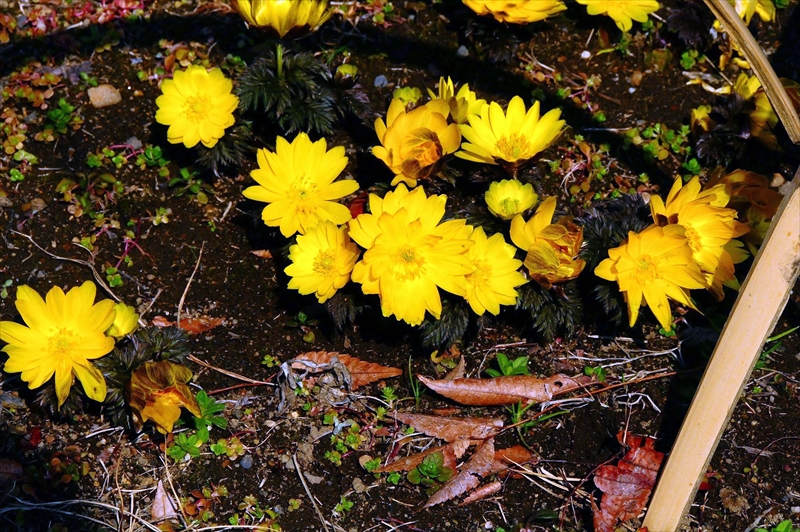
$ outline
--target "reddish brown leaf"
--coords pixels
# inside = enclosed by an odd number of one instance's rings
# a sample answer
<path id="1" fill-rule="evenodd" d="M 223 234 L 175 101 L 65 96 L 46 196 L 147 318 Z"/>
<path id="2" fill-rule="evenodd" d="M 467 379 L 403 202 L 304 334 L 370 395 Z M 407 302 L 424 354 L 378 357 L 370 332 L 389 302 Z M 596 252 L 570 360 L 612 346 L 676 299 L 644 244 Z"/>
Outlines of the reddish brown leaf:
<path id="1" fill-rule="evenodd" d="M 502 489 L 502 483 L 499 481 L 495 481 L 487 484 L 476 489 L 466 497 L 462 502 L 458 504 L 459 507 L 464 506 L 483 499 L 498 492 Z"/>
<path id="2" fill-rule="evenodd" d="M 14 481 L 22 479 L 23 475 L 23 468 L 18 462 L 8 459 L 0 459 L 0 483 Z"/>
<path id="3" fill-rule="evenodd" d="M 496 450 L 494 463 L 491 474 L 501 473 L 511 467 L 531 462 L 538 462 L 538 458 L 535 457 L 532 452 L 520 445 L 516 445 L 505 449 Z"/>
<path id="4" fill-rule="evenodd" d="M 402 370 L 392 367 L 383 366 L 379 364 L 365 361 L 338 352 L 317 351 L 305 353 L 295 357 L 295 361 L 310 361 L 316 366 L 323 366 L 317 368 L 309 366 L 300 362 L 292 362 L 293 369 L 302 369 L 313 372 L 326 371 L 333 362 L 333 358 L 337 357 L 339 362 L 346 367 L 352 379 L 351 386 L 353 390 L 373 382 L 397 376 L 402 374 Z"/>
<path id="5" fill-rule="evenodd" d="M 214 318 L 206 316 L 200 316 L 191 318 L 182 318 L 178 327 L 192 334 L 199 334 L 215 328 L 223 324 L 224 318 Z M 155 316 L 152 320 L 153 326 L 162 328 L 176 325 L 176 322 L 173 322 L 162 316 Z"/>
<path id="6" fill-rule="evenodd" d="M 411 426 L 424 434 L 451 442 L 459 440 L 483 440 L 494 437 L 503 427 L 503 419 L 495 418 L 445 418 L 433 416 L 395 412 L 394 416 L 396 420 Z"/>
<path id="7" fill-rule="evenodd" d="M 545 379 L 541 379 L 531 376 L 511 376 L 483 379 L 434 380 L 423 376 L 418 376 L 421 382 L 437 393 L 465 405 L 482 406 L 490 406 L 509 405 L 518 403 L 543 402 L 551 400 L 553 396 L 571 391 L 580 388 L 591 381 L 591 378 L 583 376 L 571 378 L 561 373 Z"/>
<path id="8" fill-rule="evenodd" d="M 592 500 L 595 532 L 613 532 L 618 522 L 635 518 L 641 513 L 649 498 L 657 476 L 664 454 L 654 450 L 655 439 L 628 434 L 623 440 L 623 433 L 618 433 L 618 440 L 631 448 L 616 466 L 600 466 L 597 470 L 594 481 L 596 486 L 603 492 L 600 507 Z"/>
<path id="9" fill-rule="evenodd" d="M 428 449 L 422 452 L 406 457 L 400 458 L 386 465 L 375 470 L 376 473 L 392 472 L 399 471 L 411 471 L 420 465 L 425 457 L 436 452 L 442 452 L 444 457 L 444 461 L 443 465 L 455 471 L 457 466 L 457 460 L 462 456 L 471 443 L 469 440 L 459 440 L 448 444 Z"/>
<path id="10" fill-rule="evenodd" d="M 273 256 L 269 250 L 254 250 L 250 253 L 260 258 L 269 259 L 273 257 Z"/>
<path id="11" fill-rule="evenodd" d="M 457 364 L 444 378 L 444 380 L 452 380 L 464 378 L 465 372 L 465 357 L 461 356 Z"/>
<path id="12" fill-rule="evenodd" d="M 427 508 L 445 502 L 461 495 L 477 487 L 480 483 L 480 479 L 489 474 L 494 464 L 495 452 L 493 438 L 489 438 L 480 445 L 461 471 L 445 483 L 442 488 L 431 496 L 422 508 Z"/>

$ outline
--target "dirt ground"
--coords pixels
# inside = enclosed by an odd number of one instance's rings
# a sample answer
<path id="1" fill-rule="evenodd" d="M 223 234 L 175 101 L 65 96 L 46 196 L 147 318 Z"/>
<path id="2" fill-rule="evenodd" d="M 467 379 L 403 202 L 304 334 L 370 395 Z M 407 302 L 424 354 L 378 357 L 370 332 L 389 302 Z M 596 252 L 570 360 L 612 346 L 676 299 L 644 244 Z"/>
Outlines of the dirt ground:
<path id="1" fill-rule="evenodd" d="M 42 36 L 26 35 L 24 17 L 33 7 L 0 1 L 0 13 L 21 22 L 0 47 L 1 131 L 5 154 L 0 155 L 0 320 L 20 320 L 13 304 L 17 286 L 27 284 L 43 294 L 52 286 L 72 287 L 97 276 L 148 320 L 193 317 L 222 318 L 221 325 L 189 337 L 195 386 L 225 405 L 226 429 L 212 428 L 210 444 L 225 437 L 228 452 L 216 454 L 205 444 L 199 456 L 176 460 L 164 451 L 175 443 L 150 429 L 140 433 L 115 426 L 108 413 L 95 407 L 53 415 L 15 374 L 0 374 L 0 468 L 21 466 L 23 473 L 0 476 L 0 530 L 154 530 L 152 507 L 159 481 L 181 505 L 173 530 L 408 531 L 592 530 L 590 498 L 601 495 L 591 481 L 596 466 L 617 461 L 624 452 L 615 436 L 621 430 L 656 437 L 659 451 L 669 450 L 736 294 L 730 290 L 721 304 L 702 294 L 697 300 L 704 315 L 688 310 L 674 337 L 661 336 L 652 319 L 631 329 L 611 324 L 588 292 L 581 292 L 585 311 L 573 331 L 559 329 L 551 340 L 513 309 L 471 328 L 438 364 L 416 329 L 379 316 L 377 303 L 339 329 L 325 307 L 286 288 L 286 239 L 260 222 L 260 205 L 242 198 L 256 160 L 213 172 L 197 163 L 195 153 L 167 143 L 165 129 L 154 121 L 158 83 L 176 63 L 221 66 L 233 77 L 273 45 L 224 5 L 191 0 L 144 2 L 144 15 L 82 25 L 70 1 L 50 3 L 60 28 L 46 26 Z M 295 51 L 310 52 L 334 68 L 345 60 L 359 68 L 359 83 L 367 103 L 361 116 L 338 123 L 328 144 L 345 145 L 350 162 L 345 172 L 357 177 L 362 190 L 378 190 L 392 175 L 369 151 L 378 142 L 371 127 L 398 87 L 433 88 L 441 74 L 475 89 L 480 97 L 507 102 L 513 95 L 540 95 L 545 109 L 560 106 L 570 130 L 521 176 L 543 196 L 558 195 L 560 210 L 581 217 L 596 202 L 638 190 L 646 194 L 665 193 L 674 175 L 683 173 L 697 139 L 690 134 L 661 160 L 630 142 L 626 130 L 656 126 L 678 132 L 696 106 L 715 103 L 717 96 L 688 81 L 685 71 L 704 71 L 716 87 L 737 76 L 736 66 L 718 72 L 718 45 L 709 45 L 705 65 L 680 64 L 690 47 L 669 30 L 666 19 L 685 2 L 665 1 L 650 30 L 635 24 L 628 46 L 619 46 L 620 33 L 608 19 L 587 16 L 579 4 L 551 20 L 521 28 L 481 21 L 459 2 L 395 2 L 389 12 L 385 2 L 343 2 L 351 11 L 334 16 L 318 33 L 288 44 Z M 410 373 L 441 377 L 457 351 L 465 358 L 468 375 L 481 377 L 500 352 L 512 359 L 527 355 L 532 375 L 583 374 L 586 368 L 605 368 L 607 383 L 635 382 L 557 405 L 559 415 L 498 436 L 498 448 L 523 443 L 540 459 L 524 473 L 502 478 L 502 490 L 485 500 L 461 507 L 449 502 L 419 511 L 427 496 L 423 487 L 365 471 L 363 457 L 386 458 L 404 427 L 375 413 L 386 404 L 405 412 L 512 419 L 506 408 L 465 408 L 428 391 L 415 399 Z M 685 524 L 685 530 L 748 531 L 790 519 L 800 524 L 800 431 L 797 421 L 800 343 L 797 331 L 773 343 L 746 386 Z M 404 374 L 346 395 L 334 381 L 280 403 L 286 387 L 277 365 L 307 351 L 335 351 L 404 370 Z M 773 23 L 750 25 L 780 75 L 800 81 L 800 7 L 792 0 Z M 485 182 L 499 177 L 456 160 L 451 163 L 457 186 L 439 180 L 431 188 L 452 197 L 448 214 L 480 220 Z M 800 164 L 797 148 L 771 153 L 749 138 L 741 152 L 730 157 L 726 169 L 745 168 L 788 182 Z M 116 87 L 123 98 L 117 105 L 94 109 L 86 94 L 94 81 Z M 74 107 L 65 131 L 46 138 L 47 113 L 61 100 Z M 800 325 L 800 297 L 795 289 L 774 334 Z M 160 146 L 168 173 L 136 160 L 141 147 Z M 339 447 L 355 423 L 356 443 Z M 189 414 L 175 435 L 192 433 Z M 704 176 L 716 165 L 701 159 Z M 741 280 L 752 261 L 736 268 Z M 386 386 L 392 387 L 397 398 L 387 402 Z M 419 436 L 411 447 L 431 444 Z M 263 137 L 255 147 L 272 146 Z"/>

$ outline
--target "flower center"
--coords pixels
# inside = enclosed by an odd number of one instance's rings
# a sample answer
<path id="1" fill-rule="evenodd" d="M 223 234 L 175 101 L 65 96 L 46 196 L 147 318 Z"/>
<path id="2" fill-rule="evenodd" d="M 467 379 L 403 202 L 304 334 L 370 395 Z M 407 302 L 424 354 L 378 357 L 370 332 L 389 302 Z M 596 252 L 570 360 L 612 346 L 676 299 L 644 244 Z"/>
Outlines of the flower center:
<path id="1" fill-rule="evenodd" d="M 313 197 L 316 187 L 314 183 L 304 175 L 297 178 L 296 179 L 290 190 L 289 197 L 302 202 Z M 301 205 L 299 209 L 304 210 Z"/>
<path id="2" fill-rule="evenodd" d="M 329 277 L 334 273 L 335 259 L 334 255 L 329 251 L 324 251 L 317 254 L 313 264 L 313 271 L 325 277 Z"/>
<path id="3" fill-rule="evenodd" d="M 474 272 L 466 275 L 466 280 L 474 287 L 481 285 L 488 285 L 492 277 L 492 269 L 489 263 L 483 260 L 480 260 L 472 262 L 476 269 Z"/>
<path id="4" fill-rule="evenodd" d="M 510 198 L 505 198 L 500 202 L 500 206 L 502 214 L 506 216 L 511 216 L 517 214 L 519 210 L 520 201 L 518 199 Z"/>
<path id="5" fill-rule="evenodd" d="M 503 160 L 511 162 L 515 161 L 521 158 L 525 158 L 531 149 L 530 143 L 526 137 L 520 136 L 516 133 L 513 133 L 509 136 L 500 138 L 495 145 Z"/>
<path id="6" fill-rule="evenodd" d="M 425 262 L 423 254 L 417 252 L 413 247 L 406 245 L 399 249 L 396 256 L 397 260 L 395 264 L 395 271 L 401 280 L 406 280 L 413 279 L 419 276 L 423 273 Z"/>
<path id="7" fill-rule="evenodd" d="M 638 283 L 643 284 L 654 281 L 659 278 L 659 275 L 656 261 L 654 261 L 650 255 L 641 255 L 636 262 L 636 269 L 634 273 L 635 278 Z"/>
<path id="8" fill-rule="evenodd" d="M 52 336 L 48 340 L 48 351 L 53 354 L 59 357 L 70 357 L 70 353 L 75 349 L 77 342 L 73 331 L 63 328 L 61 328 Z"/>
<path id="9" fill-rule="evenodd" d="M 198 123 L 207 119 L 208 111 L 211 107 L 211 100 L 207 95 L 199 94 L 187 98 L 184 107 L 183 112 L 189 122 Z"/>
<path id="10" fill-rule="evenodd" d="M 689 245 L 694 255 L 702 250 L 702 243 L 701 238 L 697 231 L 690 226 L 684 224 L 685 232 L 685 236 Z"/>

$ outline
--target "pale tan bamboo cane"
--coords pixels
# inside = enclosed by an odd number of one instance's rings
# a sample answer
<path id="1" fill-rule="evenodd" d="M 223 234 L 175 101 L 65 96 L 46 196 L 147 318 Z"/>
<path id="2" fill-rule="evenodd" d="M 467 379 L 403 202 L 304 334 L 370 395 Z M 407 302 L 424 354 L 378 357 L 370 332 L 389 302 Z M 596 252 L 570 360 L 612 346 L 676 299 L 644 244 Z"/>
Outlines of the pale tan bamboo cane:
<path id="1" fill-rule="evenodd" d="M 651 532 L 676 532 L 691 505 L 699 484 L 767 338 L 781 314 L 800 270 L 800 167 L 774 219 L 724 328 L 658 483 L 643 524 Z M 722 22 L 753 68 L 793 142 L 800 143 L 800 120 L 779 80 L 759 47 L 730 4 L 724 0 L 704 0 Z"/>

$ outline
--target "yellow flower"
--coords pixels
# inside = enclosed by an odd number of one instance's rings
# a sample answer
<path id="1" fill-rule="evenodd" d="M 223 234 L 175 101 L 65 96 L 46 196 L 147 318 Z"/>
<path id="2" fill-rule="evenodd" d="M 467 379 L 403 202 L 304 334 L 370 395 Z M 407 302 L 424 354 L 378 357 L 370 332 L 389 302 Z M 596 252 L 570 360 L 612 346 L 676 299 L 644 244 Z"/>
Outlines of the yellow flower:
<path id="1" fill-rule="evenodd" d="M 531 208 L 538 202 L 538 195 L 535 193 L 531 184 L 523 184 L 515 179 L 492 182 L 485 194 L 485 200 L 491 213 L 496 216 L 504 220 L 510 220 L 516 215 L 522 213 Z"/>
<path id="2" fill-rule="evenodd" d="M 714 126 L 714 122 L 709 115 L 712 109 L 710 105 L 701 105 L 691 110 L 690 121 L 690 126 L 692 133 L 698 136 L 711 130 Z"/>
<path id="3" fill-rule="evenodd" d="M 462 0 L 466 5 L 479 15 L 491 15 L 499 22 L 507 22 L 517 24 L 523 24 L 542 20 L 567 8 L 560 0 Z"/>
<path id="4" fill-rule="evenodd" d="M 386 164 L 396 175 L 391 184 L 396 185 L 401 182 L 414 187 L 419 179 L 426 179 L 440 171 L 444 156 L 456 152 L 461 142 L 461 135 L 457 124 L 448 124 L 449 105 L 445 100 L 433 100 L 408 112 L 400 99 L 393 99 L 387 112 L 386 123 L 379 117 L 375 122 L 375 129 L 382 146 L 372 147 L 372 153 Z"/>
<path id="5" fill-rule="evenodd" d="M 515 288 L 527 282 L 524 275 L 518 271 L 522 263 L 514 257 L 516 251 L 514 247 L 506 242 L 501 234 L 495 234 L 487 238 L 482 227 L 476 227 L 469 238 L 474 244 L 467 250 L 467 256 L 475 269 L 474 273 L 466 274 L 466 299 L 473 311 L 478 315 L 482 315 L 487 311 L 494 315 L 498 314 L 500 310 L 500 305 L 516 305 L 518 294 Z"/>
<path id="6" fill-rule="evenodd" d="M 478 115 L 487 104 L 484 99 L 478 99 L 474 91 L 470 90 L 468 84 L 464 84 L 456 94 L 452 80 L 448 77 L 446 81 L 444 77 L 440 77 L 438 88 L 438 94 L 428 88 L 428 93 L 432 99 L 441 99 L 448 103 L 450 110 L 450 116 L 456 124 L 466 124 L 470 115 Z"/>
<path id="7" fill-rule="evenodd" d="M 601 262 L 595 269 L 595 273 L 598 277 L 611 281 L 616 281 L 627 302 L 630 327 L 637 321 L 640 305 L 645 301 L 663 328 L 667 330 L 671 330 L 672 318 L 668 298 L 696 310 L 689 297 L 688 289 L 704 288 L 706 284 L 705 277 L 694 260 L 681 226 L 673 225 L 662 227 L 651 225 L 639 234 L 630 231 L 627 240 L 618 247 L 609 250 L 609 257 Z"/>
<path id="8" fill-rule="evenodd" d="M 328 0 L 233 0 L 233 6 L 251 27 L 272 31 L 282 38 L 288 34 L 296 35 L 315 30 L 331 17 L 332 12 L 328 8 Z"/>
<path id="9" fill-rule="evenodd" d="M 162 95 L 156 98 L 157 111 L 154 119 L 160 124 L 170 126 L 167 133 L 168 141 L 173 144 L 182 143 L 189 149 L 201 142 L 208 148 L 213 147 L 224 134 L 224 130 L 234 124 L 233 112 L 238 104 L 238 98 L 232 94 L 232 82 L 224 76 L 220 68 L 214 68 L 207 72 L 203 66 L 191 65 L 184 71 L 176 71 L 172 79 L 164 80 L 161 85 Z"/>
<path id="10" fill-rule="evenodd" d="M 484 108 L 479 115 L 468 117 L 469 125 L 460 125 L 462 134 L 467 141 L 462 146 L 462 151 L 457 152 L 456 156 L 467 160 L 491 164 L 503 164 L 504 168 L 516 169 L 519 165 L 532 158 L 552 144 L 561 133 L 565 122 L 559 119 L 561 113 L 560 109 L 553 109 L 540 118 L 540 104 L 537 100 L 526 113 L 524 101 L 516 95 L 510 102 L 505 114 L 500 106 L 495 102 Z"/>
<path id="11" fill-rule="evenodd" d="M 302 295 L 315 294 L 319 302 L 323 303 L 331 297 L 350 280 L 350 275 L 358 258 L 359 251 L 348 235 L 346 226 L 338 227 L 330 221 L 323 221 L 304 235 L 297 237 L 297 244 L 290 246 L 289 259 L 293 262 L 283 270 L 291 277 L 288 288 L 298 290 Z"/>
<path id="12" fill-rule="evenodd" d="M 747 26 L 755 13 L 765 22 L 769 22 L 774 19 L 775 13 L 775 6 L 771 0 L 729 0 L 730 3 L 733 4 L 737 13 L 744 21 Z"/>
<path id="13" fill-rule="evenodd" d="M 115 305 L 116 312 L 113 324 L 105 333 L 117 339 L 121 338 L 135 331 L 138 327 L 138 322 L 139 316 L 133 307 L 120 302 Z"/>
<path id="14" fill-rule="evenodd" d="M 531 277 L 545 288 L 549 289 L 554 284 L 574 279 L 581 273 L 585 266 L 585 261 L 577 258 L 583 239 L 582 229 L 574 224 L 571 217 L 562 217 L 555 224 L 551 223 L 556 205 L 555 197 L 548 197 L 537 209 L 533 217 L 526 223 L 521 215 L 514 216 L 511 226 L 511 237 L 515 245 L 527 253 L 524 263 Z"/>
<path id="15" fill-rule="evenodd" d="M 631 29 L 633 20 L 642 23 L 648 21 L 648 15 L 658 10 L 660 6 L 656 0 L 577 0 L 578 3 L 587 6 L 587 13 L 590 15 L 606 15 L 612 18 L 620 30 L 626 32 Z"/>
<path id="16" fill-rule="evenodd" d="M 389 192 L 383 200 L 374 194 L 370 196 L 371 214 L 362 214 L 350 222 L 350 237 L 366 250 L 361 261 L 356 264 L 352 274 L 353 281 L 360 283 L 365 294 L 379 294 L 384 317 L 393 316 L 414 326 L 422 323 L 426 310 L 438 319 L 442 309 L 438 288 L 463 297 L 466 295 L 466 276 L 475 270 L 465 253 L 473 243 L 469 238 L 473 228 L 461 220 L 453 220 L 441 223 L 446 199 L 444 195 L 428 197 L 420 187 L 411 192 L 401 183 L 394 192 Z"/>
<path id="17" fill-rule="evenodd" d="M 202 415 L 198 404 L 187 383 L 192 379 L 192 373 L 187 367 L 167 361 L 150 361 L 145 363 L 135 371 L 126 387 L 126 394 L 128 403 L 131 407 L 135 424 L 138 430 L 148 420 L 153 421 L 158 431 L 164 434 L 172 432 L 173 426 L 181 414 L 180 408 L 184 407 L 197 417 Z"/>
<path id="18" fill-rule="evenodd" d="M 106 394 L 106 384 L 102 373 L 90 362 L 109 353 L 114 348 L 114 339 L 104 334 L 114 321 L 115 313 L 113 300 L 104 300 L 94 305 L 96 286 L 88 281 L 79 287 L 72 288 L 65 294 L 60 287 L 53 287 L 46 296 L 46 301 L 33 289 L 24 285 L 17 289 L 16 307 L 27 326 L 8 321 L 0 321 L 0 339 L 8 344 L 2 349 L 9 357 L 5 363 L 4 370 L 12 373 L 21 372 L 21 379 L 28 383 L 30 389 L 38 388 L 55 375 L 55 387 L 59 408 L 67 398 L 75 378 L 80 379 L 87 397 L 97 401 L 104 401 Z"/>
<path id="19" fill-rule="evenodd" d="M 312 143 L 307 134 L 301 133 L 290 143 L 282 137 L 277 137 L 275 153 L 265 149 L 258 150 L 257 158 L 259 169 L 252 171 L 251 175 L 258 184 L 244 189 L 243 194 L 246 198 L 269 203 L 262 211 L 262 219 L 266 225 L 279 228 L 284 237 L 289 237 L 298 232 L 302 234 L 325 219 L 337 225 L 345 224 L 351 217 L 349 208 L 334 201 L 358 190 L 358 183 L 353 180 L 334 181 L 344 169 L 348 163 L 344 147 L 339 146 L 327 151 L 325 138 Z"/>
<path id="20" fill-rule="evenodd" d="M 707 279 L 706 287 L 714 293 L 721 300 L 723 296 L 722 284 L 738 287 L 735 276 L 733 259 L 726 248 L 730 240 L 748 232 L 749 228 L 745 225 L 736 221 L 736 213 L 734 209 L 726 208 L 729 198 L 722 183 L 702 192 L 699 177 L 695 176 L 684 187 L 681 177 L 676 178 L 667 198 L 666 204 L 656 195 L 652 196 L 650 204 L 654 222 L 658 225 L 678 224 L 685 229 L 684 235 L 691 250 L 693 259 L 704 273 Z"/>
<path id="21" fill-rule="evenodd" d="M 739 219 L 745 220 L 750 230 L 742 239 L 752 254 L 756 254 L 758 245 L 760 245 L 774 215 L 783 198 L 781 194 L 769 187 L 769 181 L 767 177 L 757 173 L 744 170 L 735 170 L 735 171 L 708 182 L 707 187 L 719 184 L 724 185 L 726 192 L 731 198 L 728 206 L 737 210 Z M 733 256 L 734 264 L 741 262 L 748 255 L 742 251 L 738 251 L 740 256 L 744 253 L 744 257 L 740 260 Z"/>

